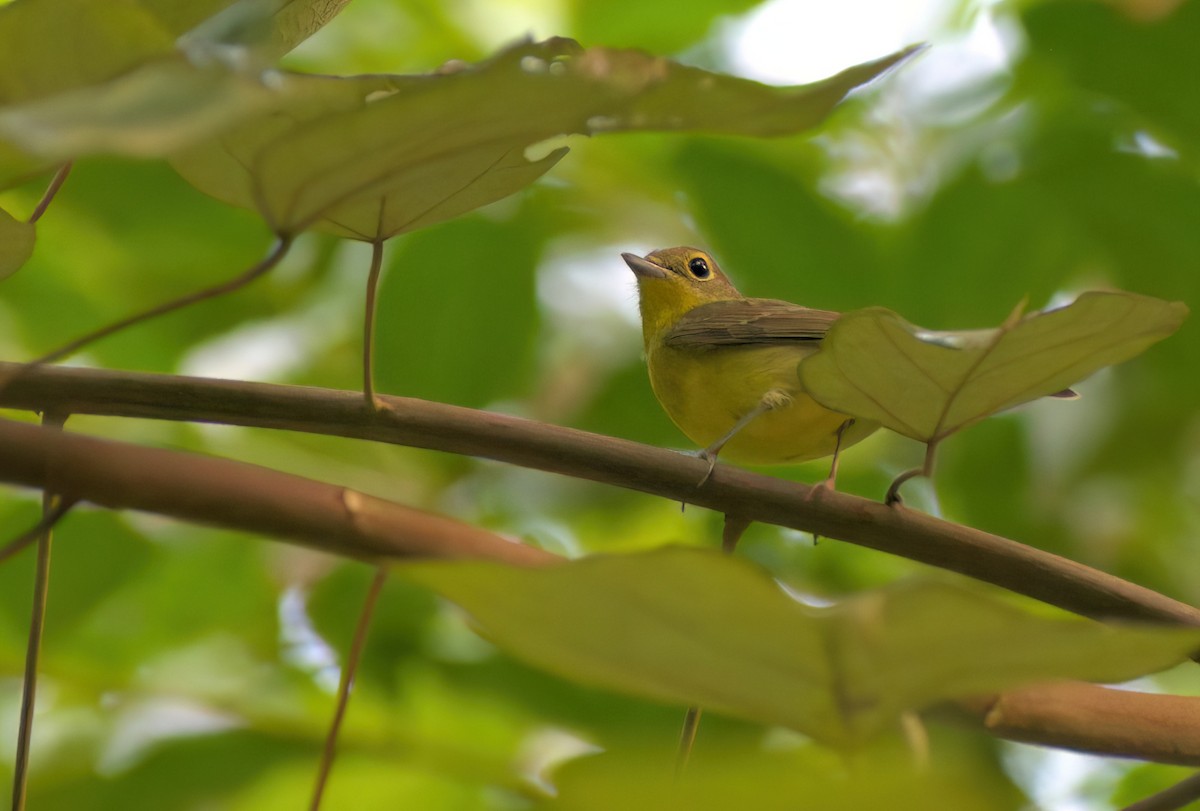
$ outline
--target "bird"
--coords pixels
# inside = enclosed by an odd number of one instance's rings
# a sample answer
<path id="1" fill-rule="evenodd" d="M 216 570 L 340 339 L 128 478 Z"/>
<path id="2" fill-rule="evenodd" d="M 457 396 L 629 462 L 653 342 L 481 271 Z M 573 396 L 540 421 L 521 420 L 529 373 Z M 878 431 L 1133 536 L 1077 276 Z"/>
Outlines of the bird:
<path id="1" fill-rule="evenodd" d="M 833 455 L 830 472 L 823 484 L 833 487 L 839 452 L 877 430 L 878 424 L 824 408 L 805 391 L 798 373 L 799 363 L 820 349 L 822 340 L 841 313 L 811 308 L 781 300 L 743 297 L 710 254 L 698 248 L 683 246 L 656 250 L 642 257 L 631 253 L 620 254 L 636 277 L 646 362 L 653 391 L 669 417 L 686 436 L 703 448 L 699 455 L 710 463 L 702 484 L 711 476 L 718 454 L 725 460 L 748 465 L 773 465 L 797 463 Z"/>

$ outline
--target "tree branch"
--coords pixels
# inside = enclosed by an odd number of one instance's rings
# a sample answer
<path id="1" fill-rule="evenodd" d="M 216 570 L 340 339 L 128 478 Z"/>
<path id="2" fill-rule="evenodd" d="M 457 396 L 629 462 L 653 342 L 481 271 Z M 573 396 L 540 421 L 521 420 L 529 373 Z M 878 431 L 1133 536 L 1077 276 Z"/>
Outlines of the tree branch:
<path id="1" fill-rule="evenodd" d="M 1141 693 L 1078 682 L 1062 682 L 1012 690 L 1001 694 L 971 698 L 957 702 L 958 711 L 996 736 L 1011 740 L 1104 755 L 1183 765 L 1200 766 L 1200 699 L 1195 697 Z"/>
<path id="2" fill-rule="evenodd" d="M 114 509 L 129 509 L 158 513 L 191 522 L 290 539 L 329 553 L 374 561 L 399 557 L 484 558 L 522 565 L 546 564 L 559 560 L 557 556 L 463 523 L 354 491 L 249 464 L 98 439 L 0 419 L 0 481 L 40 488 L 60 495 L 64 503 L 83 501 Z"/>
<path id="3" fill-rule="evenodd" d="M 327 552 L 378 561 L 389 558 L 427 557 L 488 559 L 518 565 L 548 565 L 562 559 L 556 555 L 514 542 L 470 525 L 361 494 L 354 491 L 243 463 L 175 451 L 146 448 L 0 420 L 0 481 L 50 489 L 69 498 L 112 508 L 150 511 L 193 522 L 291 539 Z M 996 736 L 1102 754 L 1200 766 L 1200 698 L 1141 694 L 1078 683 L 1062 683 L 961 701 L 957 708 Z M 359 392 L 345 394 L 362 405 Z"/>
<path id="4" fill-rule="evenodd" d="M 628 441 L 489 412 L 406 398 L 381 396 L 387 409 L 369 410 L 359 392 L 75 368 L 41 367 L 18 374 L 0 394 L 0 406 L 100 415 L 208 422 L 336 435 L 477 456 L 641 491 L 762 522 L 789 527 L 883 551 L 956 572 L 1097 619 L 1142 620 L 1200 625 L 1200 610 L 1082 564 L 995 535 L 945 521 L 908 509 L 782 480 L 719 464 L 701 487 L 708 464 L 699 458 Z M 0 379 L 17 365 L 0 363 Z"/>

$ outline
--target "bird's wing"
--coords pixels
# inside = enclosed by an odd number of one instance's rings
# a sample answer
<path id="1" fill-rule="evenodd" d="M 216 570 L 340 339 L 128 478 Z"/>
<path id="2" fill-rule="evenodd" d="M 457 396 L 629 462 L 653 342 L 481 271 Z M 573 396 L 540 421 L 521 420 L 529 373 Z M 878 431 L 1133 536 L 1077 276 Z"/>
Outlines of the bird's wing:
<path id="1" fill-rule="evenodd" d="M 698 306 L 680 318 L 664 337 L 664 344 L 676 348 L 704 349 L 718 346 L 815 344 L 823 339 L 833 322 L 839 318 L 840 313 L 807 308 L 780 300 L 747 298 L 712 302 Z"/>

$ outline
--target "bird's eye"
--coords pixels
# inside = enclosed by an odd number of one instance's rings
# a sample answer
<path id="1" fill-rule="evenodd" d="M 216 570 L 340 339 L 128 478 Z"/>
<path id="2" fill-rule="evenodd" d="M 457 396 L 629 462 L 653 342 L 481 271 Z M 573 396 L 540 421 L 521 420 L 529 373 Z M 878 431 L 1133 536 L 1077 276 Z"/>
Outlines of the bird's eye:
<path id="1" fill-rule="evenodd" d="M 697 257 L 689 261 L 688 266 L 691 273 L 696 279 L 706 279 L 710 277 L 712 272 L 707 262 L 703 258 Z"/>

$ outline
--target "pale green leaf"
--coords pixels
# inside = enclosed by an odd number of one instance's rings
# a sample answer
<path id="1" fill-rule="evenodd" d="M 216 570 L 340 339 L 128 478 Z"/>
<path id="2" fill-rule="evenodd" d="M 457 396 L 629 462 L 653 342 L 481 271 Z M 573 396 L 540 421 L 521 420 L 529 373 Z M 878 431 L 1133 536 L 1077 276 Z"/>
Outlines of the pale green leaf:
<path id="1" fill-rule="evenodd" d="M 265 65 L 272 64 L 326 24 L 348 4 L 350 0 L 239 0 L 189 31 L 179 42 L 184 50 L 197 55 L 219 54 L 222 49 L 232 49 L 237 58 L 243 60 L 254 59 Z"/>
<path id="2" fill-rule="evenodd" d="M 159 16 L 131 0 L 25 0 L 0 8 L 0 104 L 21 102 L 44 97 L 66 90 L 111 79 L 149 60 L 170 52 L 177 32 L 170 29 Z"/>
<path id="3" fill-rule="evenodd" d="M 160 157 L 218 132 L 239 119 L 276 102 L 276 94 L 259 80 L 216 65 L 200 69 L 179 55 L 153 61 L 112 80 L 17 105 L 0 108 L 0 138 L 49 165 L 89 154 L 106 153 L 142 157 Z"/>
<path id="4" fill-rule="evenodd" d="M 247 115 L 280 103 L 279 94 L 262 68 L 317 30 L 343 7 L 348 0 L 211 0 L 183 4 L 157 0 L 26 0 L 0 9 L 0 187 L 12 184 L 60 162 L 98 153 L 157 158 L 214 135 Z"/>
<path id="5" fill-rule="evenodd" d="M 17 220 L 0 208 L 0 281 L 15 272 L 31 257 L 35 244 L 36 228 L 33 223 Z"/>
<path id="6" fill-rule="evenodd" d="M 1106 366 L 1126 361 L 1177 330 L 1189 311 L 1185 305 L 1125 292 L 1086 292 L 1068 306 L 1020 317 L 1019 312 L 995 330 L 944 332 L 924 331 L 884 308 L 870 308 L 845 314 L 832 326 L 820 351 L 800 364 L 800 377 L 807 391 L 825 407 L 878 423 L 919 441 L 933 442 L 999 411 L 1064 390 Z"/>
<path id="7" fill-rule="evenodd" d="M 777 88 L 687 67 L 638 51 L 582 47 L 567 39 L 517 45 L 476 66 L 449 66 L 432 75 L 334 78 L 289 76 L 287 99 L 275 111 L 250 121 L 225 136 L 180 154 L 172 163 L 191 183 L 222 200 L 258 210 L 278 233 L 293 233 L 314 227 L 367 240 L 386 238 L 466 212 L 518 191 L 550 168 L 563 154 L 562 149 L 536 161 L 524 160 L 525 149 L 559 135 L 638 130 L 701 131 L 763 136 L 797 132 L 816 125 L 853 89 L 905 58 L 910 50 L 849 70 L 821 83 L 798 88 Z"/>
<path id="8" fill-rule="evenodd" d="M 1021 806 L 1017 791 L 988 778 L 984 771 L 963 762 L 965 758 L 945 747 L 937 750 L 936 769 L 921 768 L 912 752 L 856 752 L 852 760 L 826 749 L 809 746 L 764 747 L 752 737 L 740 747 L 723 746 L 704 730 L 701 762 L 693 762 L 683 776 L 676 778 L 668 748 L 647 746 L 629 751 L 615 750 L 571 760 L 555 770 L 551 777 L 556 795 L 535 807 L 542 811 L 661 811 L 680 808 L 689 811 L 725 811 L 741 808 L 757 811 L 797 811 L 800 807 L 828 811 L 861 811 L 880 808 L 889 811 L 926 811 L 938 808 L 960 811 L 1010 811 Z"/>
<path id="9" fill-rule="evenodd" d="M 766 723 L 787 726 L 833 745 L 858 743 L 894 722 L 901 713 L 948 699 L 1037 681 L 1068 678 L 1120 682 L 1179 662 L 1200 643 L 1200 630 L 1105 626 L 1086 620 L 1060 620 L 1031 615 L 995 598 L 939 583 L 912 583 L 855 598 L 829 609 L 814 609 L 795 602 L 763 572 L 739 560 L 695 549 L 668 548 L 638 555 L 596 556 L 544 569 L 521 569 L 488 562 L 400 564 L 395 571 L 430 587 L 464 607 L 492 640 L 518 657 L 580 682 L 683 705 L 698 705 Z"/>
<path id="10" fill-rule="evenodd" d="M 91 0 L 24 0 L 0 8 L 0 103 L 12 103 L 50 96 L 59 92 L 110 80 L 154 59 L 172 54 L 178 46 L 193 49 L 202 44 L 233 46 L 254 50 L 260 57 L 278 58 L 312 34 L 339 12 L 349 0 Z"/>

